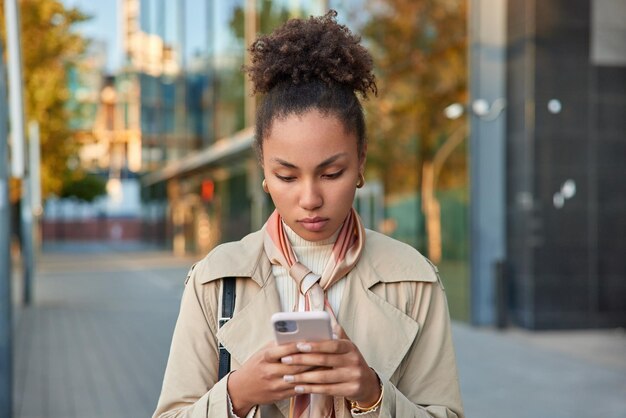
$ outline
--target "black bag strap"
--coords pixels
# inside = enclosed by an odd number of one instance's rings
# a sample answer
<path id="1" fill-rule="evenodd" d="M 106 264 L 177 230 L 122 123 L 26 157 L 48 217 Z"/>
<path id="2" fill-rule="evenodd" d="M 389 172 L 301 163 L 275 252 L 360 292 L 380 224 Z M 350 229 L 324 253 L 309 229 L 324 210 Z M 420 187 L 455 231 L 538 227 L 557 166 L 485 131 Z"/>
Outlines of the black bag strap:
<path id="1" fill-rule="evenodd" d="M 235 277 L 227 277 L 222 279 L 222 304 L 221 315 L 218 321 L 219 329 L 232 318 L 235 304 L 235 296 L 236 298 L 235 289 L 236 289 L 235 282 L 236 282 Z M 220 380 L 230 372 L 230 354 L 220 341 L 219 346 L 219 374 L 218 380 Z"/>

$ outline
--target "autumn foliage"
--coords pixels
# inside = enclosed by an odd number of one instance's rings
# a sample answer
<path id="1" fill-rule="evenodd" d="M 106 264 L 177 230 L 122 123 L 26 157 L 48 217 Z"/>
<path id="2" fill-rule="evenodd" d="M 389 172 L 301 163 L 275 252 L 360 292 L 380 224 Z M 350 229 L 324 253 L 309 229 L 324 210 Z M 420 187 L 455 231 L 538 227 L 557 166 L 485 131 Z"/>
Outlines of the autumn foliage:
<path id="1" fill-rule="evenodd" d="M 465 103 L 467 95 L 467 0 L 387 0 L 366 2 L 368 6 L 362 13 L 368 17 L 360 30 L 368 47 L 374 55 L 378 84 L 378 98 L 366 103 L 369 138 L 368 166 L 376 171 L 376 176 L 383 179 L 386 193 L 416 192 L 422 183 L 421 175 L 424 162 L 431 160 L 439 148 L 464 120 L 451 121 L 445 118 L 443 111 L 451 103 Z M 466 184 L 466 155 L 460 147 L 447 161 L 438 183 L 442 187 L 458 187 Z"/>
<path id="2" fill-rule="evenodd" d="M 19 4 L 21 21 L 21 35 L 24 89 L 24 101 L 26 122 L 33 120 L 39 122 L 41 147 L 41 173 L 43 196 L 60 193 L 63 187 L 63 180 L 66 176 L 67 160 L 77 151 L 77 144 L 69 127 L 70 114 L 67 105 L 69 99 L 68 76 L 69 68 L 75 65 L 87 46 L 87 41 L 74 31 L 75 24 L 85 21 L 88 17 L 75 8 L 66 8 L 61 1 L 51 0 L 20 0 Z M 0 39 L 6 47 L 4 2 L 0 2 Z"/>

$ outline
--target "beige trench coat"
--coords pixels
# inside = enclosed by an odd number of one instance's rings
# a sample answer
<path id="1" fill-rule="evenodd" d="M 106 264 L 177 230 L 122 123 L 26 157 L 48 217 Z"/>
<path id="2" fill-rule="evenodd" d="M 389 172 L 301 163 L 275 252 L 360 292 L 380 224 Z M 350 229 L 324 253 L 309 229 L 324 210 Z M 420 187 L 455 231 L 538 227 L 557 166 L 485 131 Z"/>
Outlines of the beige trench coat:
<path id="1" fill-rule="evenodd" d="M 337 320 L 372 368 L 377 372 L 384 386 L 384 395 L 379 417 L 417 417 L 463 417 L 463 413 L 446 299 L 435 268 L 413 248 L 376 232 L 367 230 L 365 248 L 357 265 L 348 275 Z M 159 401 L 153 417 L 227 418 L 227 376 L 218 382 L 218 340 L 231 352 L 231 370 L 235 370 L 273 337 L 269 316 L 282 309 L 270 264 L 263 250 L 263 231 L 257 231 L 238 241 L 218 246 L 193 268 L 187 278 Z M 234 317 L 221 328 L 217 326 L 222 277 L 237 277 Z M 256 418 L 288 417 L 289 401 L 258 407 Z M 336 399 L 335 406 L 337 418 L 347 418 L 351 416 L 346 404 L 342 399 Z"/>

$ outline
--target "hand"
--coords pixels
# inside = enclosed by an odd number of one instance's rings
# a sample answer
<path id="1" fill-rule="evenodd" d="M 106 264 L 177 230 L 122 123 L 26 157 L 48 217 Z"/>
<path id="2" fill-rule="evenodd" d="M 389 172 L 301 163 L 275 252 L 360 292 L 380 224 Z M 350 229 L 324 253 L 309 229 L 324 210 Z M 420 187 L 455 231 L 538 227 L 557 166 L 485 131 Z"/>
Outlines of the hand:
<path id="1" fill-rule="evenodd" d="M 241 368 L 231 373 L 228 379 L 227 389 L 233 405 L 234 412 L 239 416 L 245 416 L 254 405 L 267 404 L 295 396 L 295 384 L 285 381 L 284 376 L 298 374 L 311 369 L 309 366 L 288 365 L 281 362 L 281 358 L 292 355 L 299 352 L 296 343 L 281 345 L 271 342 L 253 355 L 243 364 Z"/>
<path id="2" fill-rule="evenodd" d="M 317 342 L 298 343 L 296 346 L 299 352 L 282 358 L 282 363 L 302 367 L 309 367 L 309 370 L 285 376 L 285 380 L 294 384 L 296 393 L 315 393 L 341 397 L 356 401 L 363 407 L 371 406 L 379 399 L 381 392 L 378 376 L 367 364 L 357 347 L 349 339 L 341 327 L 337 325 L 334 330 L 339 339 Z"/>

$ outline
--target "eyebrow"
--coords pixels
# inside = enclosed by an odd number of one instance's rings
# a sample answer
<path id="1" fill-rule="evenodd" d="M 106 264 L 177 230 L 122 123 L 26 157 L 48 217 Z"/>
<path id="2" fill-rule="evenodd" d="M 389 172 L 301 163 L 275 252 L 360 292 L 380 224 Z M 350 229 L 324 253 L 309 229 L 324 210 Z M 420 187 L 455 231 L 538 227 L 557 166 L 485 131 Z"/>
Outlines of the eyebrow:
<path id="1" fill-rule="evenodd" d="M 323 161 L 319 164 L 318 164 L 316 168 L 323 168 L 330 165 L 340 158 L 346 155 L 346 153 L 339 153 L 337 154 L 332 156 Z M 293 169 L 299 168 L 295 165 L 287 161 L 283 160 L 279 158 L 273 158 L 272 160 L 285 167 Z"/>

